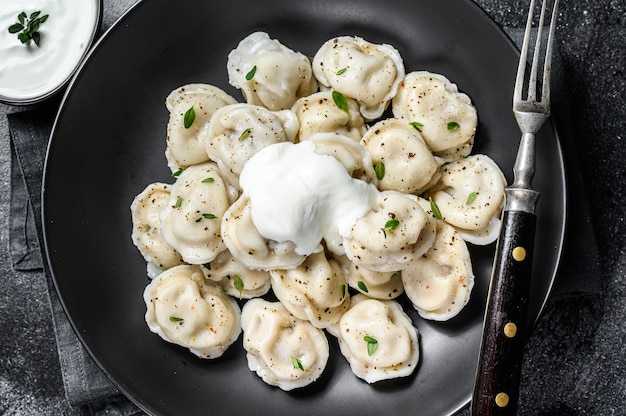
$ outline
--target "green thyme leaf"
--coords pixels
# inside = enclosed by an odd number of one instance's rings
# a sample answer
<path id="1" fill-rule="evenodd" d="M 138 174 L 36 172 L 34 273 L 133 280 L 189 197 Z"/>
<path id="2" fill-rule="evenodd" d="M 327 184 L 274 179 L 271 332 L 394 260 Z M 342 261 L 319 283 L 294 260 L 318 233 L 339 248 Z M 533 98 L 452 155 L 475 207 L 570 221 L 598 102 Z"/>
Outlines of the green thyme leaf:
<path id="1" fill-rule="evenodd" d="M 40 45 L 40 33 L 38 32 L 34 32 L 31 37 L 35 44 L 38 46 Z"/>
<path id="2" fill-rule="evenodd" d="M 377 162 L 374 167 L 375 172 L 378 179 L 378 180 L 382 180 L 384 178 L 385 174 L 385 166 L 383 162 Z"/>
<path id="3" fill-rule="evenodd" d="M 337 77 L 338 76 L 343 74 L 347 71 L 347 67 L 346 69 L 345 67 L 341 69 L 336 72 Z"/>
<path id="4" fill-rule="evenodd" d="M 8 28 L 9 33 L 13 33 L 11 34 L 17 33 L 24 29 L 24 28 L 23 24 L 17 23 L 15 23 Z"/>
<path id="5" fill-rule="evenodd" d="M 182 197 L 179 197 L 176 201 L 175 206 L 174 204 L 174 208 L 179 208 L 182 204 L 183 200 Z"/>
<path id="6" fill-rule="evenodd" d="M 243 290 L 244 290 L 244 283 L 242 279 L 239 275 L 236 275 L 234 276 L 233 285 L 240 295 L 240 299 L 241 299 Z"/>
<path id="7" fill-rule="evenodd" d="M 184 117 L 184 125 L 185 129 L 186 129 L 190 128 L 195 120 L 195 111 L 193 106 L 192 106 L 185 112 Z"/>
<path id="8" fill-rule="evenodd" d="M 246 128 L 241 134 L 238 139 L 239 141 L 243 141 L 244 140 L 249 136 L 251 132 L 251 128 Z"/>
<path id="9" fill-rule="evenodd" d="M 447 128 L 449 131 L 453 131 L 459 129 L 460 127 L 459 123 L 452 121 L 447 123 Z"/>
<path id="10" fill-rule="evenodd" d="M 184 318 L 182 318 L 174 316 L 170 316 L 169 319 L 172 322 L 180 322 L 184 321 Z"/>
<path id="11" fill-rule="evenodd" d="M 291 361 L 294 369 L 299 369 L 304 372 L 304 368 L 302 364 L 301 360 L 295 357 L 291 356 Z"/>
<path id="12" fill-rule="evenodd" d="M 214 219 L 218 218 L 217 216 L 211 213 L 204 213 L 202 214 L 203 218 L 208 219 Z"/>
<path id="13" fill-rule="evenodd" d="M 385 224 L 384 228 L 382 228 L 383 233 L 385 238 L 387 237 L 387 232 L 392 231 L 399 226 L 399 221 L 394 219 L 390 220 L 388 220 Z"/>
<path id="14" fill-rule="evenodd" d="M 345 284 L 341 286 L 341 300 L 343 300 L 345 298 L 346 294 L 346 286 Z"/>
<path id="15" fill-rule="evenodd" d="M 375 338 L 368 336 L 364 336 L 364 340 L 367 342 L 367 346 L 368 356 L 372 356 L 376 350 L 378 346 L 378 342 Z"/>
<path id="16" fill-rule="evenodd" d="M 173 177 L 177 177 L 185 170 L 181 168 L 180 168 L 179 169 L 172 173 L 171 176 Z"/>
<path id="17" fill-rule="evenodd" d="M 367 293 L 369 292 L 367 287 L 363 281 L 358 281 L 357 285 L 358 287 L 362 292 Z"/>
<path id="18" fill-rule="evenodd" d="M 255 74 L 257 69 L 256 65 L 245 75 L 245 79 L 248 81 L 252 80 Z"/>
<path id="19" fill-rule="evenodd" d="M 386 231 L 390 231 L 398 227 L 399 225 L 399 221 L 397 220 L 393 219 L 388 221 L 387 221 L 384 228 Z"/>
<path id="20" fill-rule="evenodd" d="M 443 217 L 439 208 L 431 196 L 429 199 L 430 205 L 433 215 L 436 219 L 441 220 L 443 219 Z"/>
<path id="21" fill-rule="evenodd" d="M 349 114 L 348 102 L 347 101 L 346 97 L 341 93 L 337 91 L 332 91 L 332 96 L 333 100 L 337 107 Z"/>
<path id="22" fill-rule="evenodd" d="M 393 273 L 390 278 L 390 280 L 394 280 L 398 278 L 399 277 L 398 273 Z"/>
<path id="23" fill-rule="evenodd" d="M 468 205 L 472 203 L 476 198 L 478 196 L 478 192 L 471 192 L 468 196 L 466 203 L 466 205 Z"/>
<path id="24" fill-rule="evenodd" d="M 413 126 L 418 132 L 422 132 L 421 127 L 425 126 L 421 123 L 416 121 L 408 123 Z"/>
<path id="25" fill-rule="evenodd" d="M 215 181 L 216 180 L 212 177 L 208 177 L 204 179 L 200 182 L 205 183 L 211 183 Z"/>

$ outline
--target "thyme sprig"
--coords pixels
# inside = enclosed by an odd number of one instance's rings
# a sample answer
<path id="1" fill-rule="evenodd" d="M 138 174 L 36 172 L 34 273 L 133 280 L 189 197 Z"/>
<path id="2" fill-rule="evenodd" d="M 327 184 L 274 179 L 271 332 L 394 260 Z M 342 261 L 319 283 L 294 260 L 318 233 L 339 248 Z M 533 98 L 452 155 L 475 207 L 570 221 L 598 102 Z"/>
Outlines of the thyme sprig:
<path id="1" fill-rule="evenodd" d="M 41 11 L 35 11 L 28 16 L 23 10 L 17 17 L 18 21 L 8 28 L 9 33 L 15 34 L 16 32 L 18 38 L 22 44 L 30 45 L 32 40 L 35 44 L 35 45 L 40 46 L 41 34 L 40 36 L 39 29 L 42 24 L 48 20 L 49 16 L 48 14 L 41 16 Z"/>

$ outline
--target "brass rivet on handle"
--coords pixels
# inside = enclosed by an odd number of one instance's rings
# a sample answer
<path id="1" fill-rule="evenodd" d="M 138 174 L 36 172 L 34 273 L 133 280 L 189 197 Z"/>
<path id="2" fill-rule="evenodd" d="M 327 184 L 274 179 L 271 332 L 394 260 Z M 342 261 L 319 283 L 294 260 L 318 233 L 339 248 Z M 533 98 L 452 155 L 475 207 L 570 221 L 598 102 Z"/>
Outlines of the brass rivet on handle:
<path id="1" fill-rule="evenodd" d="M 526 251 L 523 247 L 519 246 L 513 250 L 512 255 L 515 260 L 520 262 L 524 260 L 526 257 Z"/>
<path id="2" fill-rule="evenodd" d="M 512 322 L 508 322 L 504 327 L 503 331 L 506 337 L 511 338 L 515 337 L 516 336 L 517 328 L 516 324 Z"/>
<path id="3" fill-rule="evenodd" d="M 509 397 L 506 393 L 502 392 L 497 394 L 495 398 L 495 402 L 497 406 L 503 408 L 507 406 L 509 402 Z"/>

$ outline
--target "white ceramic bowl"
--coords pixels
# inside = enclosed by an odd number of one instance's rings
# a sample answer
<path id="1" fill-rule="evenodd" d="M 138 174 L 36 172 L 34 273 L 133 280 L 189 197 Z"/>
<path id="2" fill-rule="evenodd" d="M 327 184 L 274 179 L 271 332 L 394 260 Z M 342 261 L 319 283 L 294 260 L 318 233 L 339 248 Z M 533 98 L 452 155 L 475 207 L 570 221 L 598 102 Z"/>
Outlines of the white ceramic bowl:
<path id="1" fill-rule="evenodd" d="M 15 105 L 26 105 L 41 102 L 55 95 L 66 86 L 87 54 L 97 35 L 102 19 L 102 0 L 29 0 L 17 2 L 13 0 L 0 0 L 0 102 Z M 16 33 L 10 33 L 8 27 L 18 22 L 18 15 L 23 11 L 29 17 L 34 11 L 41 11 L 40 16 L 49 15 L 48 19 L 41 25 L 39 31 L 41 38 L 39 47 L 32 40 L 29 45 L 23 44 L 18 38 Z"/>

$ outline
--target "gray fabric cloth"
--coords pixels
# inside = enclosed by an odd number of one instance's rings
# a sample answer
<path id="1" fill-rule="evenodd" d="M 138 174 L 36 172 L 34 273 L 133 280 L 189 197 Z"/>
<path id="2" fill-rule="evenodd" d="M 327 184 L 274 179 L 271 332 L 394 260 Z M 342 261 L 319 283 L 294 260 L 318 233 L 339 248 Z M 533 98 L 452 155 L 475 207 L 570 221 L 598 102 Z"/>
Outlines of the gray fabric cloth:
<path id="1" fill-rule="evenodd" d="M 41 186 L 43 165 L 49 135 L 56 107 L 8 115 L 12 148 L 14 155 L 11 189 L 10 242 L 11 259 L 15 268 L 21 270 L 36 270 L 45 268 L 40 249 L 41 240 Z M 589 221 L 590 216 L 588 202 L 585 197 L 577 152 L 569 136 L 569 114 L 566 103 L 559 94 L 559 62 L 557 53 L 553 67 L 553 107 L 559 111 L 552 115 L 559 125 L 568 176 L 568 188 L 577 190 L 574 198 L 568 201 L 568 224 L 577 224 L 574 229 L 569 228 L 564 251 L 564 259 L 552 295 L 558 297 L 568 297 L 584 294 L 595 293 L 602 288 L 598 262 L 598 254 L 593 230 Z M 79 407 L 82 415 L 133 415 L 143 413 L 120 393 L 96 364 L 83 347 L 65 315 L 48 273 L 42 273 L 49 287 L 49 297 L 66 395 L 70 405 Z M 521 31 L 512 29 L 509 33 L 514 41 L 521 41 Z"/>

